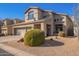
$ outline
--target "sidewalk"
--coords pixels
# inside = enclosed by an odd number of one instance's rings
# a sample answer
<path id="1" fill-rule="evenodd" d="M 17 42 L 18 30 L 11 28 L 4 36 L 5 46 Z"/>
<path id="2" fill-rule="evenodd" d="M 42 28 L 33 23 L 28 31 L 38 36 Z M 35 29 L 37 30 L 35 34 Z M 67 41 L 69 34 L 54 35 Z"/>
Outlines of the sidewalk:
<path id="1" fill-rule="evenodd" d="M 25 52 L 21 50 L 14 48 L 13 47 L 2 44 L 0 44 L 0 48 L 4 50 L 13 55 L 18 56 L 33 56 L 33 55 Z"/>

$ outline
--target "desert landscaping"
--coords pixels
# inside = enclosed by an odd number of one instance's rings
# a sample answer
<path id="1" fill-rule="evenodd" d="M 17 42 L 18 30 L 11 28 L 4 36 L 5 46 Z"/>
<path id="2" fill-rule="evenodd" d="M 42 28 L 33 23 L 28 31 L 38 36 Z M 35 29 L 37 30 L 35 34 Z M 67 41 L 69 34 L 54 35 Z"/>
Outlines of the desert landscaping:
<path id="1" fill-rule="evenodd" d="M 43 44 L 39 46 L 32 47 L 28 46 L 25 46 L 23 42 L 16 42 L 19 40 L 16 38 L 21 38 L 17 36 L 7 36 L 7 40 L 8 40 L 10 41 L 5 41 L 5 40 L 0 43 L 1 44 L 3 44 L 13 48 L 17 48 L 16 49 L 24 51 L 26 53 L 28 53 L 32 55 L 43 56 L 75 56 L 73 55 L 78 56 L 79 54 L 79 39 L 78 41 L 77 37 L 58 37 L 56 38 L 55 36 L 51 36 L 46 38 L 44 44 Z M 6 37 L 0 37 L 0 38 L 4 39 Z M 15 40 L 10 40 L 13 38 L 15 38 Z M 53 40 L 48 40 L 51 38 L 53 38 Z M 10 50 L 9 52 L 11 53 Z M 21 53 L 20 51 L 19 53 Z M 13 52 L 12 54 L 14 54 Z M 0 46 L 0 48 L 1 48 L 1 47 Z M 5 50 L 6 50 L 6 49 L 5 48 Z"/>

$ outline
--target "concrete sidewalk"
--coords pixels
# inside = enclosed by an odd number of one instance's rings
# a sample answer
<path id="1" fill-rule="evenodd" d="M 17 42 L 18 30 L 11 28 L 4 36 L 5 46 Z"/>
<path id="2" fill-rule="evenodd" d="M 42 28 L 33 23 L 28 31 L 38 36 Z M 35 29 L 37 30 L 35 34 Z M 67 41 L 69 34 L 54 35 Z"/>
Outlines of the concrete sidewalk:
<path id="1" fill-rule="evenodd" d="M 33 55 L 28 53 L 21 50 L 19 50 L 10 46 L 8 46 L 4 44 L 0 44 L 0 48 L 4 50 L 13 55 L 18 56 L 35 56 Z"/>

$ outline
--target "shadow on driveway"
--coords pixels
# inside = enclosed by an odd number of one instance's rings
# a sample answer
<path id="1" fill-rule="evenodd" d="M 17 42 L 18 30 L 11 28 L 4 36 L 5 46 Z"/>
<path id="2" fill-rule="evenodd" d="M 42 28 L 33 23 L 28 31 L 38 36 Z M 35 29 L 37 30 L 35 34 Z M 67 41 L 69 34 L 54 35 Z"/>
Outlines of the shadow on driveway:
<path id="1" fill-rule="evenodd" d="M 56 46 L 60 46 L 64 45 L 64 43 L 56 40 L 45 40 L 44 44 L 40 46 L 43 47 L 48 47 L 52 46 L 52 47 Z"/>

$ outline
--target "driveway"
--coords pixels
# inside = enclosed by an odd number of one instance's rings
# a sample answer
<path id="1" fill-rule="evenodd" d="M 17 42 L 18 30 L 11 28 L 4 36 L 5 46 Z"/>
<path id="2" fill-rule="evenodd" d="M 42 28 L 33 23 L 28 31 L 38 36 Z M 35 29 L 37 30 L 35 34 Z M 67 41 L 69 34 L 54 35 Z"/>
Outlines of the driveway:
<path id="1" fill-rule="evenodd" d="M 0 42 L 3 42 L 15 40 L 18 40 L 23 37 L 19 36 L 3 36 L 1 37 L 0 38 Z"/>
<path id="2" fill-rule="evenodd" d="M 14 40 L 18 40 L 22 37 L 18 36 L 4 36 L 0 37 L 0 44 L 2 44 L 4 42 L 13 41 Z M 6 51 L 2 49 L 1 48 L 0 46 L 0 56 L 13 56 L 13 55 Z"/>
<path id="3" fill-rule="evenodd" d="M 3 42 L 3 44 L 7 45 L 12 47 L 23 51 L 27 53 L 28 53 L 39 56 L 79 56 L 79 40 L 75 37 L 67 37 L 63 38 L 65 37 L 60 37 L 56 38 L 53 36 L 46 38 L 46 40 L 44 44 L 45 45 L 34 47 L 30 47 L 26 46 L 22 43 L 17 43 L 16 39 L 17 40 L 21 38 L 20 36 L 14 36 L 16 37 L 10 36 L 12 37 L 7 37 L 12 40 L 8 41 L 8 38 L 7 40 L 8 42 Z M 51 39 L 49 38 L 53 38 L 52 42 L 51 40 L 47 40 L 49 39 Z M 5 40 L 4 39 L 4 41 L 5 41 Z M 15 41 L 12 41 L 13 40 Z"/>

